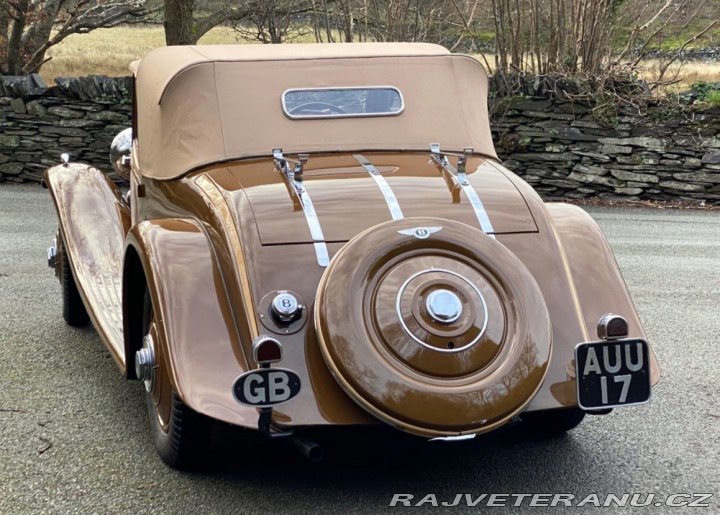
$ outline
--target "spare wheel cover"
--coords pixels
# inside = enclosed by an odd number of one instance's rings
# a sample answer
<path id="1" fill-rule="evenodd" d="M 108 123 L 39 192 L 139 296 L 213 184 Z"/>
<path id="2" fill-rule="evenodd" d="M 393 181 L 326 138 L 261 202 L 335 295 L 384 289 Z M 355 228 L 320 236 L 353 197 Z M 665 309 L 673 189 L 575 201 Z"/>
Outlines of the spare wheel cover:
<path id="1" fill-rule="evenodd" d="M 436 436 L 483 432 L 501 425 L 523 409 L 538 390 L 547 371 L 552 343 L 551 327 L 546 305 L 537 283 L 520 260 L 504 246 L 475 228 L 452 220 L 426 217 L 405 219 L 378 224 L 355 237 L 337 253 L 321 278 L 316 298 L 315 321 L 321 351 L 326 362 L 339 384 L 354 401 L 378 418 L 405 431 L 424 436 Z"/>

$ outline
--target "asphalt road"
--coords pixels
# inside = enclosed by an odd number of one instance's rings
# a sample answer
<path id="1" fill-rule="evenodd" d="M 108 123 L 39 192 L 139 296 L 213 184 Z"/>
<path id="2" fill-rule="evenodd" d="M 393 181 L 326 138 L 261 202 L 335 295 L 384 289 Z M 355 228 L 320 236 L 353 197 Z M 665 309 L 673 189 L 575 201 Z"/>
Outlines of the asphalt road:
<path id="1" fill-rule="evenodd" d="M 365 441 L 350 434 L 347 440 L 332 440 L 330 462 L 317 466 L 306 462 L 289 449 L 275 448 L 229 428 L 220 428 L 208 468 L 200 472 L 183 473 L 167 468 L 155 454 L 148 432 L 141 384 L 124 380 L 93 329 L 76 330 L 65 325 L 61 317 L 60 286 L 46 265 L 45 250 L 54 235 L 56 220 L 48 193 L 37 186 L 0 185 L 0 513 L 348 513 L 385 511 L 396 493 L 414 494 L 413 503 L 425 500 L 413 513 L 432 511 L 478 512 L 479 507 L 468 507 L 465 498 L 454 508 L 433 507 L 433 501 L 451 503 L 457 494 L 508 494 L 531 493 L 571 494 L 580 500 L 591 494 L 641 494 L 638 503 L 653 493 L 652 505 L 672 494 L 713 493 L 709 508 L 697 508 L 698 513 L 720 512 L 720 316 L 720 212 L 606 208 L 589 209 L 609 237 L 660 363 L 664 375 L 649 405 L 618 410 L 605 417 L 590 417 L 568 436 L 550 441 L 529 440 L 516 425 L 467 443 L 403 445 L 387 438 Z M 530 507 L 526 498 L 521 512 L 551 510 Z M 662 506 L 654 511 L 673 512 L 679 509 Z M 504 503 L 511 506 L 518 497 L 509 497 Z M 575 507 L 562 510 L 572 514 L 579 510 Z M 607 512 L 631 511 L 614 507 Z"/>

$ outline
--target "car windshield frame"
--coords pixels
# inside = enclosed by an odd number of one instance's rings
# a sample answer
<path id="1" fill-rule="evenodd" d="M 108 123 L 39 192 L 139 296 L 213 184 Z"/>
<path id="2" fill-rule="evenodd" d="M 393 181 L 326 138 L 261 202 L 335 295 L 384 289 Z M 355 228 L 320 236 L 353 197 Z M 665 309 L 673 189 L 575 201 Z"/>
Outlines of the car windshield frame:
<path id="1" fill-rule="evenodd" d="M 324 119 L 351 118 L 357 118 L 399 116 L 405 109 L 405 101 L 402 93 L 398 87 L 387 85 L 382 86 L 358 86 L 338 87 L 330 86 L 326 87 L 292 88 L 286 90 L 282 93 L 281 100 L 282 107 L 284 115 L 293 120 Z M 329 112 L 318 112 L 307 114 L 293 114 L 293 111 L 302 106 L 315 103 L 319 105 L 324 104 L 332 108 L 332 106 L 342 110 L 343 106 L 338 106 L 329 101 L 318 99 L 312 99 L 299 105 L 288 108 L 288 95 L 294 93 L 305 93 L 309 94 L 314 93 L 321 94 L 324 92 L 351 92 L 358 91 L 366 94 L 371 91 L 387 91 L 396 93 L 399 101 L 399 107 L 395 110 L 380 110 L 368 112 L 338 112 L 330 110 Z"/>

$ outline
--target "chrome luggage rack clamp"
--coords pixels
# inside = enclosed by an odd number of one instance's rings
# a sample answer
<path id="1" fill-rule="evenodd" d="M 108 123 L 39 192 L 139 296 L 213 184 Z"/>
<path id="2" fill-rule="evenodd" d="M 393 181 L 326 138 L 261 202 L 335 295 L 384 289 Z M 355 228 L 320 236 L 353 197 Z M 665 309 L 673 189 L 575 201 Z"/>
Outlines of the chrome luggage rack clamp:
<path id="1" fill-rule="evenodd" d="M 309 154 L 299 154 L 296 161 L 283 156 L 282 149 L 277 148 L 272 151 L 275 165 L 282 175 L 293 202 L 295 209 L 303 209 L 312 238 L 318 263 L 322 268 L 329 265 L 329 254 L 319 220 L 311 199 L 303 184 L 304 168 L 309 158 Z M 295 164 L 294 170 L 289 163 Z"/>
<path id="2" fill-rule="evenodd" d="M 466 168 L 467 160 L 472 156 L 474 149 L 470 147 L 464 148 L 462 154 L 446 152 L 442 152 L 439 144 L 431 144 L 430 148 L 432 160 L 441 168 L 441 173 L 447 184 L 453 196 L 453 203 L 459 202 L 459 195 L 457 188 L 461 188 L 471 203 L 477 219 L 483 232 L 494 239 L 494 230 L 486 211 L 477 193 L 470 183 L 467 178 Z M 457 164 L 457 168 L 453 167 L 448 158 L 447 155 L 453 155 L 458 157 Z"/>

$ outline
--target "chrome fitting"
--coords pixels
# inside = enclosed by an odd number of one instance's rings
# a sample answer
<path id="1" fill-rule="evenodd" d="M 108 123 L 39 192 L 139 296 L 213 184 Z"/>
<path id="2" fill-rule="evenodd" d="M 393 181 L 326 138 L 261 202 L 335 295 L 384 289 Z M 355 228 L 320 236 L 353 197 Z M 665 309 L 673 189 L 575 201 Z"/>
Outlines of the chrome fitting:
<path id="1" fill-rule="evenodd" d="M 281 291 L 273 298 L 271 305 L 272 314 L 279 323 L 290 323 L 295 319 L 302 308 L 298 303 L 294 295 L 286 291 Z"/>
<path id="2" fill-rule="evenodd" d="M 56 276 L 58 276 L 58 272 L 57 249 L 57 237 L 55 237 L 51 246 L 47 250 L 47 259 L 48 267 L 54 270 Z"/>
<path id="3" fill-rule="evenodd" d="M 143 338 L 143 347 L 135 353 L 135 369 L 136 377 L 145 383 L 145 387 L 148 392 L 152 392 L 154 385 L 154 378 L 156 365 L 155 360 L 154 342 L 152 336 L 149 334 Z"/>
<path id="4" fill-rule="evenodd" d="M 612 340 L 627 337 L 629 333 L 629 326 L 626 320 L 622 316 L 611 313 L 605 313 L 599 320 L 597 326 L 597 333 L 599 338 L 603 340 Z"/>
<path id="5" fill-rule="evenodd" d="M 460 299 L 456 294 L 449 290 L 443 289 L 438 289 L 429 294 L 426 301 L 426 309 L 431 318 L 436 322 L 442 324 L 450 324 L 458 320 L 462 314 L 462 303 Z"/>

